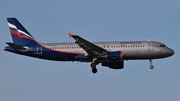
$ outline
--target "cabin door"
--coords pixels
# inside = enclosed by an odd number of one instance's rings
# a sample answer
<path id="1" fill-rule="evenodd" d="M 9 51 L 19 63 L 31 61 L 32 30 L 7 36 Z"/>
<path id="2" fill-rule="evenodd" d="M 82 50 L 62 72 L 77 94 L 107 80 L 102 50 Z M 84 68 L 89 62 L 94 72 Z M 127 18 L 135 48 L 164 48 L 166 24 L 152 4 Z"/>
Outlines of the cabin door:
<path id="1" fill-rule="evenodd" d="M 149 42 L 149 51 L 154 51 L 154 43 L 153 42 Z"/>
<path id="2" fill-rule="evenodd" d="M 37 54 L 42 54 L 42 47 L 39 45 L 37 45 Z"/>

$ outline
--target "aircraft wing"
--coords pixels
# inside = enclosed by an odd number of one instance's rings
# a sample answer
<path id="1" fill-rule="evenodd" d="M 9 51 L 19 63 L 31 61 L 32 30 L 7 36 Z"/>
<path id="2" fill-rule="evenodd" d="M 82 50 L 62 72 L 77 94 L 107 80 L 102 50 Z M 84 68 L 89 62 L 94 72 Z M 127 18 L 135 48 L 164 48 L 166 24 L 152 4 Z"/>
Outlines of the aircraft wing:
<path id="1" fill-rule="evenodd" d="M 89 56 L 96 57 L 102 56 L 106 54 L 107 52 L 108 51 L 104 49 L 86 40 L 77 35 L 74 35 L 70 33 L 68 33 L 69 35 L 69 37 L 71 37 L 75 39 L 76 41 L 74 42 L 80 46 L 80 47 L 86 51 Z"/>

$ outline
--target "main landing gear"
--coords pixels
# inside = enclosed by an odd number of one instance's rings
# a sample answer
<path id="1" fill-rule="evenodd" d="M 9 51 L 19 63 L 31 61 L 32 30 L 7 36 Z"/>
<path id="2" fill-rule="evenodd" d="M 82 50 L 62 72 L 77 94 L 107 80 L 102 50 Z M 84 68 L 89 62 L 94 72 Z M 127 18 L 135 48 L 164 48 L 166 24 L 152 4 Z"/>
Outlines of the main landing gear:
<path id="1" fill-rule="evenodd" d="M 150 69 L 153 69 L 154 67 L 152 64 L 152 59 L 149 59 L 150 65 Z"/>
<path id="2" fill-rule="evenodd" d="M 92 71 L 94 74 L 97 73 L 97 68 L 96 67 L 97 63 L 96 62 L 97 58 L 94 58 L 91 64 Z"/>
<path id="3" fill-rule="evenodd" d="M 95 63 L 91 63 L 92 72 L 95 74 L 96 73 L 97 73 L 96 63 L 95 65 Z"/>

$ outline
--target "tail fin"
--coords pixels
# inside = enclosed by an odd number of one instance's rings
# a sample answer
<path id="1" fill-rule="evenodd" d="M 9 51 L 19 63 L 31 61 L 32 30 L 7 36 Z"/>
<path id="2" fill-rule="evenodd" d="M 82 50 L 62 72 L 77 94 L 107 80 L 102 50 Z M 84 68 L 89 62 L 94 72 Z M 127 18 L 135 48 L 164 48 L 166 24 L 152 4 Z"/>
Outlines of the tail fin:
<path id="1" fill-rule="evenodd" d="M 35 40 L 31 34 L 26 30 L 16 18 L 7 18 L 9 29 L 10 27 L 10 32 L 12 36 L 13 42 L 18 45 L 27 45 L 31 43 L 33 39 L 34 40 Z"/>

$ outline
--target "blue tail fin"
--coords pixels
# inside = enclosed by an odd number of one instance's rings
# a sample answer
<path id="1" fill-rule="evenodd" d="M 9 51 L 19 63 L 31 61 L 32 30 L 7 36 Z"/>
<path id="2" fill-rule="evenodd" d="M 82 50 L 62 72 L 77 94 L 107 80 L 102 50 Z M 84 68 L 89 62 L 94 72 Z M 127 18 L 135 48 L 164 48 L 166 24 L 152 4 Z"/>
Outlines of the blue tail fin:
<path id="1" fill-rule="evenodd" d="M 32 41 L 36 41 L 35 40 L 31 34 L 26 30 L 16 18 L 7 18 L 9 29 L 10 27 L 10 32 L 12 36 L 13 42 L 18 45 L 25 45 L 32 44 Z"/>

